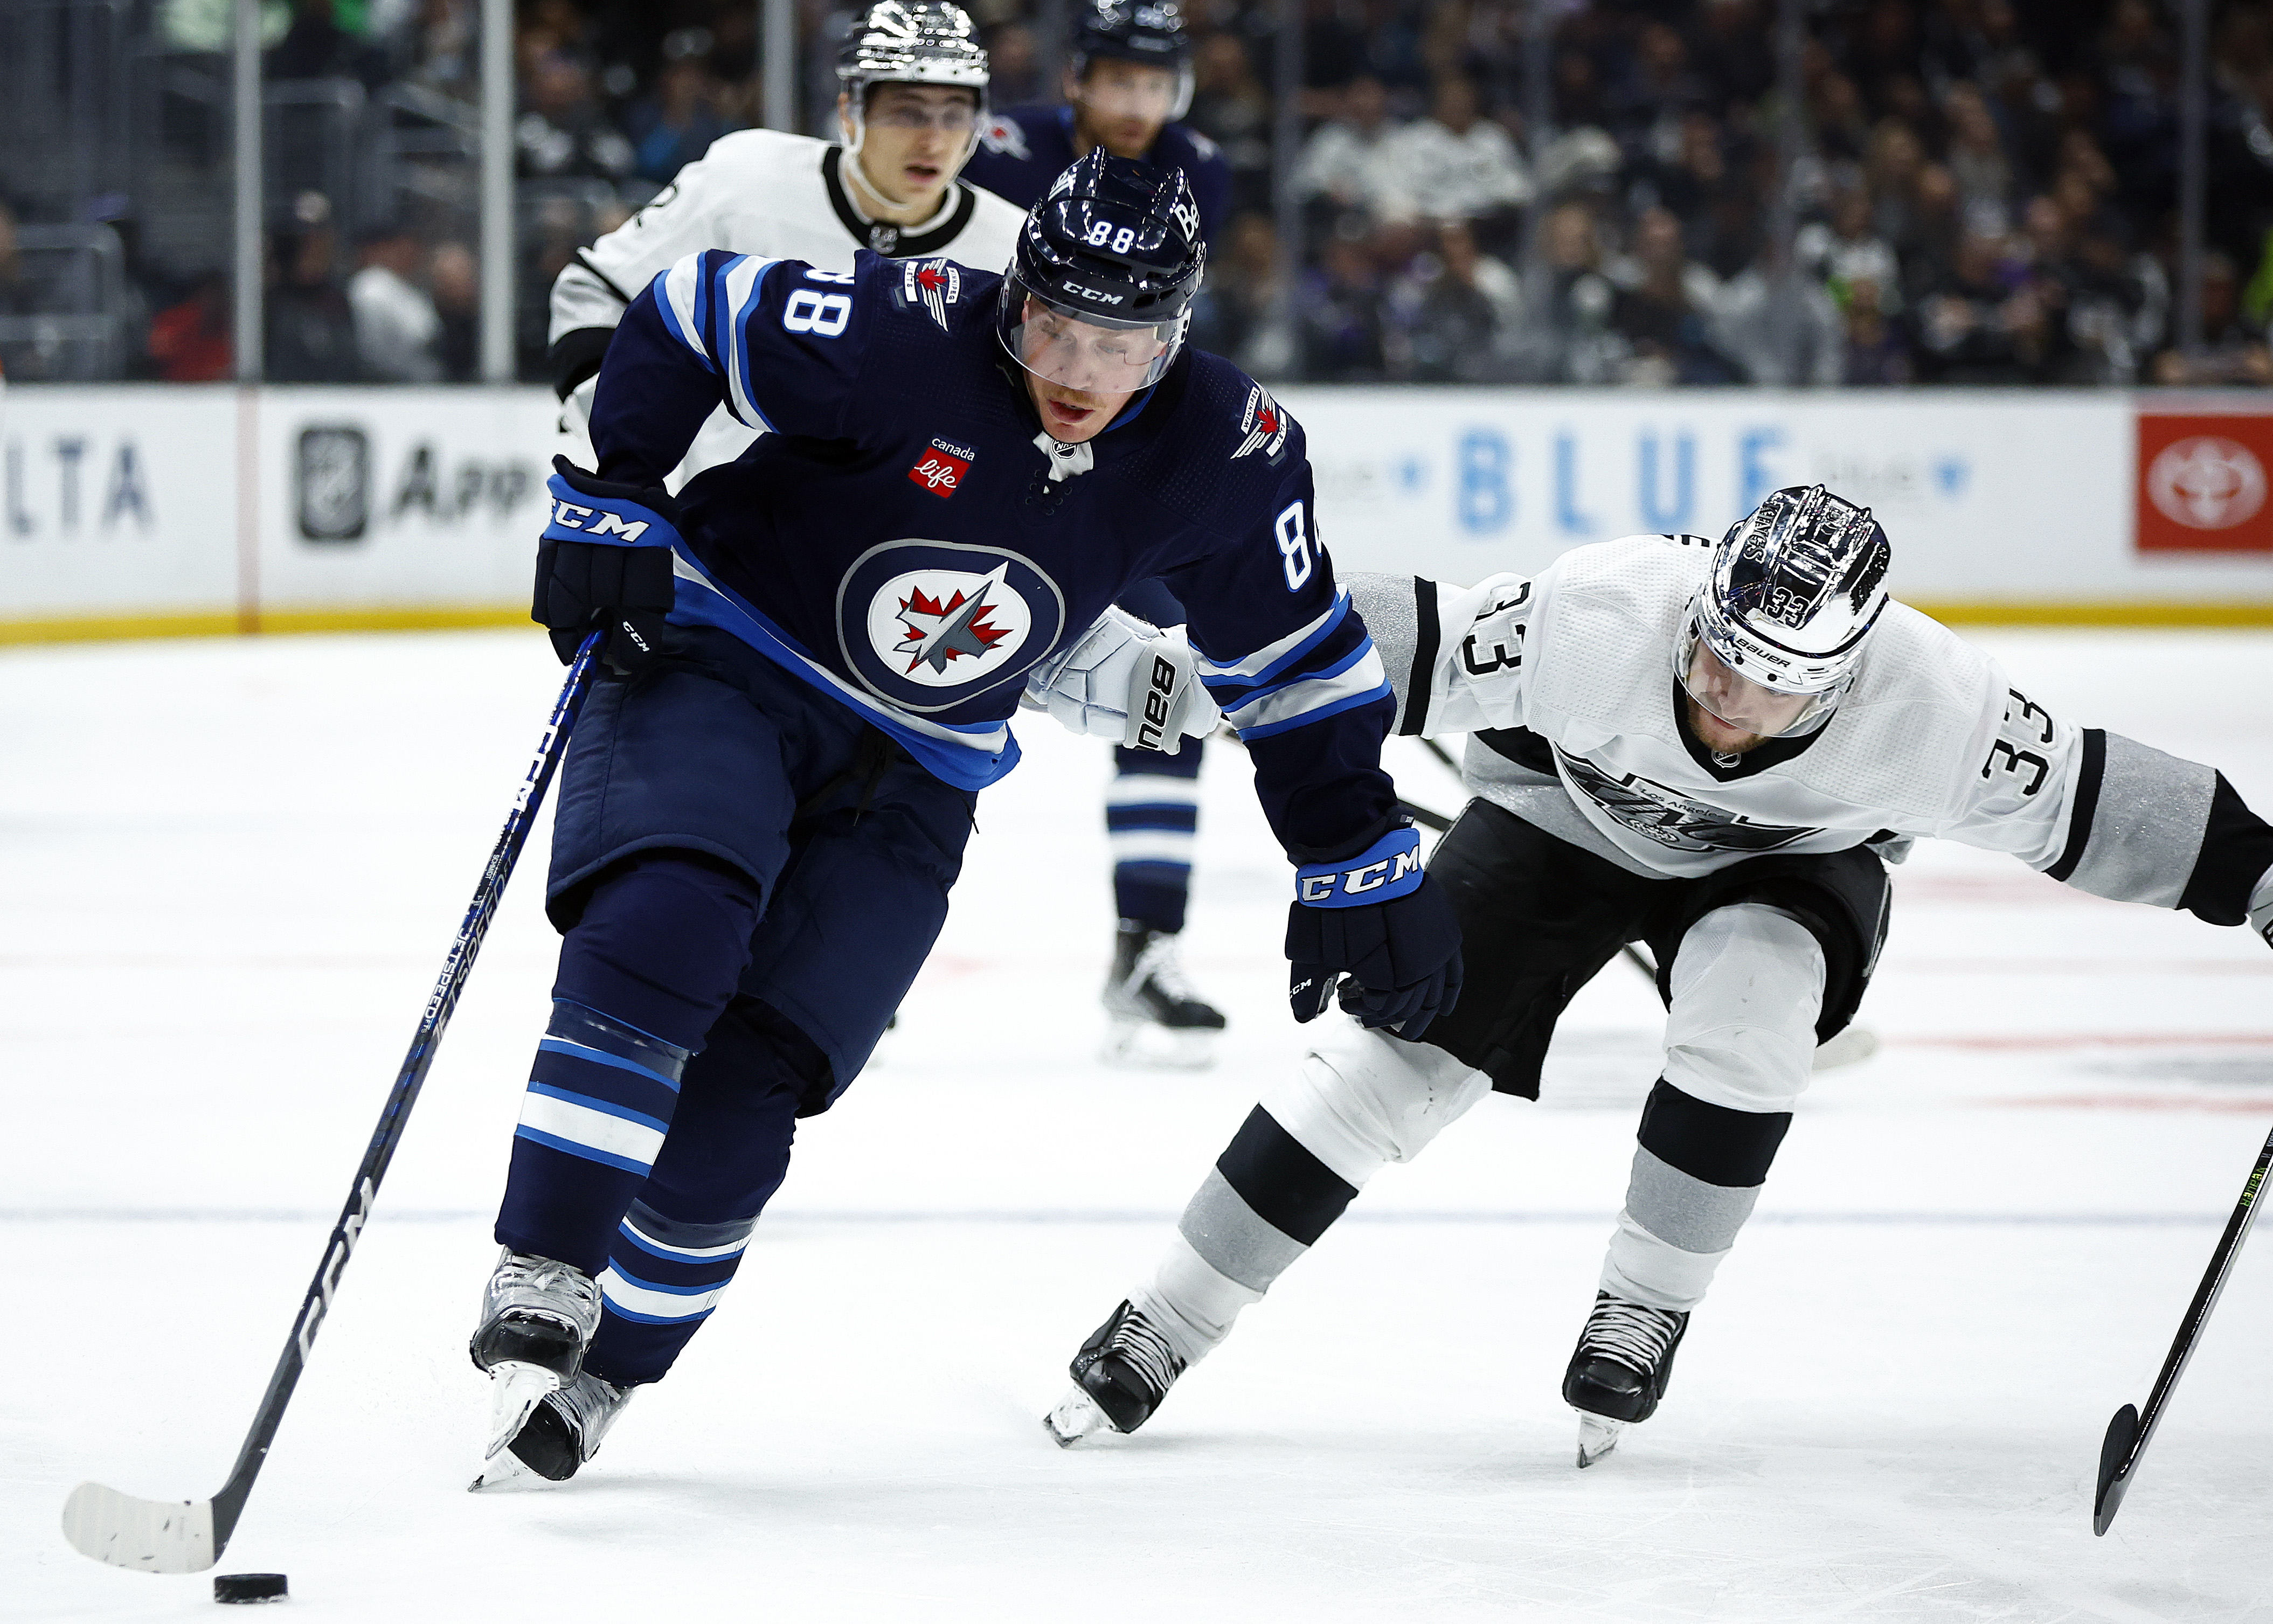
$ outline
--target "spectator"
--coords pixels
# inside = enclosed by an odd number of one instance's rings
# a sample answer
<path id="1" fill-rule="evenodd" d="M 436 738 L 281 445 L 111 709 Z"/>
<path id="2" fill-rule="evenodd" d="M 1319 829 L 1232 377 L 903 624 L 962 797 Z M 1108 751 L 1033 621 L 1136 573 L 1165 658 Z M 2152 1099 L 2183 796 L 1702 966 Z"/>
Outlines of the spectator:
<path id="1" fill-rule="evenodd" d="M 1327 241 L 1317 266 L 1305 274 L 1297 302 L 1298 339 L 1305 377 L 1347 381 L 1377 381 L 1384 375 L 1380 282 L 1363 220 L 1346 216 Z"/>
<path id="2" fill-rule="evenodd" d="M 385 53 L 371 46 L 361 35 L 367 24 L 368 10 L 363 6 L 341 6 L 330 0 L 295 0 L 290 25 L 281 39 L 267 52 L 263 71 L 271 79 L 309 79 L 336 77 L 355 78 L 374 90 L 386 80 L 388 66 Z"/>
<path id="3" fill-rule="evenodd" d="M 1217 143 L 1232 171 L 1232 208 L 1266 211 L 1271 207 L 1271 102 L 1257 78 L 1247 49 L 1235 34 L 1219 32 L 1200 37 L 1194 53 L 1195 95 L 1186 121 Z"/>
<path id="4" fill-rule="evenodd" d="M 353 313 L 335 276 L 336 238 L 327 198 L 308 191 L 296 198 L 290 214 L 271 238 L 270 280 L 266 298 L 264 370 L 266 380 L 278 383 L 341 383 L 360 381 Z"/>
<path id="5" fill-rule="evenodd" d="M 1475 86 L 1464 77 L 1447 75 L 1438 80 L 1431 116 L 1400 128 L 1384 141 L 1380 155 L 1382 213 L 1386 219 L 1461 220 L 1487 225 L 1504 222 L 1532 196 L 1532 183 L 1504 128 L 1482 116 Z"/>
<path id="6" fill-rule="evenodd" d="M 398 227 L 385 227 L 369 232 L 361 248 L 361 266 L 348 281 L 347 295 L 353 318 L 357 355 L 364 378 L 376 382 L 431 383 L 442 376 L 438 350 L 441 323 L 432 300 L 412 279 L 423 253 L 417 239 Z"/>
<path id="7" fill-rule="evenodd" d="M 1706 101 L 1703 83 L 1689 70 L 1687 48 L 1677 31 L 1666 21 L 1645 23 L 1636 37 L 1628 71 L 1610 95 L 1611 130 L 1632 161 L 1672 153 L 1678 148 L 1682 119 Z"/>
<path id="8" fill-rule="evenodd" d="M 525 106 L 514 130 L 521 174 L 526 178 L 593 177 L 615 180 L 632 173 L 637 160 L 631 144 L 604 117 L 593 98 L 589 71 L 579 58 L 556 47 L 538 49 L 523 80 Z"/>
<path id="9" fill-rule="evenodd" d="M 1718 281 L 1708 269 L 1688 259 L 1678 219 L 1662 206 L 1646 209 L 1635 224 L 1632 261 L 1612 273 L 1621 285 L 1611 312 L 1611 323 L 1632 350 L 1624 381 L 1651 385 L 1737 382 L 1736 370 L 1714 343 L 1711 328 Z"/>
<path id="10" fill-rule="evenodd" d="M 232 376 L 234 368 L 229 286 L 227 277 L 215 270 L 199 276 L 184 299 L 159 311 L 152 319 L 147 344 L 148 357 L 158 378 L 167 382 L 194 383 L 225 381 Z"/>
<path id="11" fill-rule="evenodd" d="M 1522 294 L 1525 320 L 1518 339 L 1516 373 L 1527 382 L 1595 384 L 1609 382 L 1631 353 L 1609 325 L 1617 294 L 1601 269 L 1601 253 L 1594 214 L 1585 203 L 1569 200 L 1554 207 L 1542 226 L 1540 265 L 1531 272 Z"/>
<path id="12" fill-rule="evenodd" d="M 448 241 L 437 245 L 429 262 L 428 279 L 439 322 L 437 355 L 444 378 L 452 382 L 470 382 L 479 376 L 479 267 L 474 253 L 462 242 Z"/>
<path id="13" fill-rule="evenodd" d="M 1354 212 L 1377 218 L 1381 213 L 1379 192 L 1382 148 L 1396 127 L 1389 121 L 1386 93 L 1379 79 L 1365 74 L 1352 81 L 1339 95 L 1340 116 L 1322 124 L 1309 138 L 1302 153 L 1293 182 L 1302 201 L 1327 206 L 1334 215 Z"/>
<path id="14" fill-rule="evenodd" d="M 1194 315 L 1191 341 L 1197 348 L 1226 357 L 1255 377 L 1287 377 L 1295 359 L 1294 339 L 1280 323 L 1276 236 L 1269 216 L 1252 212 L 1235 216 L 1228 227 L 1224 257 L 1212 266 Z"/>
<path id="15" fill-rule="evenodd" d="M 1406 381 L 1478 383 L 1493 381 L 1505 374 L 1504 362 L 1520 317 L 1520 295 L 1512 273 L 1504 264 L 1479 252 L 1472 232 L 1463 222 L 1451 221 L 1437 228 L 1436 251 L 1421 252 L 1392 288 L 1387 302 L 1386 360 L 1390 377 Z"/>
<path id="16" fill-rule="evenodd" d="M 2007 230 L 2011 222 L 2010 202 L 2014 182 L 2013 171 L 1984 99 L 1972 83 L 1953 85 L 1943 101 L 1950 131 L 1947 166 L 1958 190 L 1967 228 L 1990 236 Z"/>
<path id="17" fill-rule="evenodd" d="M 1888 314 L 1901 309 L 1899 264 L 1892 248 L 1873 232 L 1873 211 L 1868 193 L 1858 187 L 1841 192 L 1833 204 L 1829 222 L 1812 222 L 1799 229 L 1795 243 L 1799 263 L 1807 273 L 1826 285 L 1834 300 L 1844 306 L 1850 287 L 1865 280 L 1874 284 L 1876 303 Z"/>
<path id="18" fill-rule="evenodd" d="M 1921 303 L 1918 327 L 1920 376 L 1926 382 L 1968 384 L 2023 384 L 2043 380 L 2054 363 L 2055 330 L 2044 301 L 2023 280 L 2007 276 L 2001 239 L 1981 232 L 1968 232 L 1960 242 L 1951 269 Z"/>
<path id="19" fill-rule="evenodd" d="M 1045 100 L 1048 93 L 1043 88 L 1034 34 L 1026 22 L 1009 21 L 994 27 L 985 36 L 990 65 L 990 100 L 994 106 L 1012 106 Z"/>
<path id="20" fill-rule="evenodd" d="M 1714 346 L 1735 365 L 1739 380 L 1760 386 L 1834 386 L 1843 381 L 1849 331 L 1841 308 L 1825 285 L 1802 270 L 1787 275 L 1789 262 L 1773 242 L 1763 242 L 1754 261 L 1721 287 L 1711 306 Z"/>
<path id="21" fill-rule="evenodd" d="M 2155 356 L 2154 380 L 2162 385 L 2194 386 L 2239 385 L 2263 387 L 2273 384 L 2273 356 L 2269 356 L 2265 332 L 2249 326 L 2241 317 L 2239 279 L 2233 261 L 2220 251 L 2204 256 L 2201 288 L 2203 335 L 2202 347 L 2191 354 L 2173 347 Z"/>
<path id="22" fill-rule="evenodd" d="M 469 103 L 478 101 L 478 14 L 473 0 L 424 0 L 411 34 L 412 63 L 408 79 L 433 91 Z"/>
<path id="23" fill-rule="evenodd" d="M 1843 311 L 1845 338 L 1842 382 L 1857 386 L 1887 386 L 1909 384 L 1915 376 L 1906 337 L 1883 308 L 1881 288 L 1875 281 L 1863 276 L 1846 284 Z"/>
<path id="24" fill-rule="evenodd" d="M 633 146 L 636 173 L 659 185 L 669 183 L 686 165 L 701 158 L 726 128 L 716 109 L 718 87 L 708 61 L 713 36 L 706 28 L 683 28 L 666 35 L 662 47 L 664 64 L 651 94 L 634 104 L 626 116 L 626 131 Z"/>

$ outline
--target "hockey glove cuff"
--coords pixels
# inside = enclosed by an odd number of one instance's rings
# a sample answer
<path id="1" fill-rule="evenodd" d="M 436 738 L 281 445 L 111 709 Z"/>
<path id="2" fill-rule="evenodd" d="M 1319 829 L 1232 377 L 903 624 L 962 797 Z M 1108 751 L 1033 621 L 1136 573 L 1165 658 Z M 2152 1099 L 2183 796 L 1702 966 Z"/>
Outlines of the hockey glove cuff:
<path id="1" fill-rule="evenodd" d="M 1216 724 L 1219 713 L 1198 681 L 1194 654 L 1180 632 L 1165 632 L 1114 607 L 1068 648 L 1037 665 L 1029 674 L 1022 703 L 1029 708 L 1045 709 L 1062 725 L 1077 733 L 1112 738 L 1125 746 L 1177 754 L 1184 737 L 1204 737 Z"/>
<path id="2" fill-rule="evenodd" d="M 1454 1007 L 1462 981 L 1459 927 L 1447 896 L 1429 880 L 1420 864 L 1417 834 L 1409 827 L 1394 830 L 1363 854 L 1342 863 L 1305 864 L 1297 871 L 1296 900 L 1290 909 L 1286 952 L 1290 962 L 1290 1003 L 1296 1021 L 1306 1022 L 1323 1014 L 1338 986 L 1340 1007 L 1368 1028 L 1390 1028 L 1407 1040 L 1418 1040 L 1436 1017 Z"/>
<path id="3" fill-rule="evenodd" d="M 628 675 L 651 662 L 661 644 L 664 618 L 674 603 L 673 546 L 679 540 L 676 502 L 659 487 L 640 487 L 601 480 L 556 457 L 554 475 L 547 482 L 551 500 L 548 523 L 540 537 L 532 617 L 551 629 L 552 643 L 565 664 L 594 625 L 610 629 L 601 658 L 619 674 Z"/>

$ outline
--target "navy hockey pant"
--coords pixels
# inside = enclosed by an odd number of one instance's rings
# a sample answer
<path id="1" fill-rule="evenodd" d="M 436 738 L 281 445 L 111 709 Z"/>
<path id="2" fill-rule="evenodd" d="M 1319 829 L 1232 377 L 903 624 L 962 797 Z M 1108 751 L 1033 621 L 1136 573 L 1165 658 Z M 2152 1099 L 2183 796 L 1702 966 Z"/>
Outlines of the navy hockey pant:
<path id="1" fill-rule="evenodd" d="M 1109 846 L 1113 856 L 1115 904 L 1119 918 L 1173 934 L 1184 929 L 1196 829 L 1203 745 L 1200 740 L 1188 738 L 1176 756 L 1151 751 L 1115 748 L 1116 778 L 1108 791 L 1106 814 Z M 1129 589 L 1118 601 L 1119 607 L 1160 627 L 1182 624 L 1187 619 L 1182 606 L 1159 580 L 1150 580 Z"/>
<path id="2" fill-rule="evenodd" d="M 617 1383 L 658 1380 L 720 1299 L 762 1209 L 785 1176 L 797 1119 L 826 1110 L 858 1074 L 936 939 L 971 826 L 972 797 L 932 777 L 854 714 L 719 633 L 695 632 L 680 659 L 594 691 L 564 764 L 547 907 L 564 936 L 551 1021 L 533 1064 L 495 1235 L 501 1245 L 573 1263 L 599 1281 L 604 1311 L 585 1367 Z"/>

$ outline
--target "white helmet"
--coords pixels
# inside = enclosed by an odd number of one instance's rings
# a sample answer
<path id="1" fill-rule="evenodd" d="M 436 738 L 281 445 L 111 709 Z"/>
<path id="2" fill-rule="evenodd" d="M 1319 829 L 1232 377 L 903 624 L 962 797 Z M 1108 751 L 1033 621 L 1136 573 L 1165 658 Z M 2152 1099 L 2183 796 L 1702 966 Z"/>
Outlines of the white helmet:
<path id="1" fill-rule="evenodd" d="M 1892 555 L 1888 539 L 1868 509 L 1848 503 L 1819 485 L 1777 490 L 1729 529 L 1714 550 L 1708 579 L 1699 588 L 1674 653 L 1677 674 L 1686 684 L 1694 644 L 1699 639 L 1730 671 L 1769 691 L 1814 698 L 1783 732 L 1789 737 L 1820 725 L 1851 684 L 1864 642 L 1889 599 L 1884 584 Z"/>

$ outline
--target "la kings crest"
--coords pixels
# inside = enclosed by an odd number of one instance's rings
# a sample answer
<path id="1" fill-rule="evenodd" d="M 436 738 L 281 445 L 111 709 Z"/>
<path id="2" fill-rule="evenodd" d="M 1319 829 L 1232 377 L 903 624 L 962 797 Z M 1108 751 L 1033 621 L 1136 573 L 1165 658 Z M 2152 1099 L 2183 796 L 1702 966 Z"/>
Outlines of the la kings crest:
<path id="1" fill-rule="evenodd" d="M 927 715 L 950 710 L 1019 674 L 1055 645 L 1065 627 L 1064 597 L 1054 580 L 1025 557 L 989 548 L 913 538 L 881 543 L 858 558 L 839 583 L 837 629 L 846 665 L 872 693 L 907 711 Z"/>
<path id="2" fill-rule="evenodd" d="M 1242 438 L 1232 455 L 1234 461 L 1260 452 L 1268 462 L 1275 464 L 1284 451 L 1291 423 L 1285 411 L 1260 384 L 1251 385 L 1240 426 Z"/>

